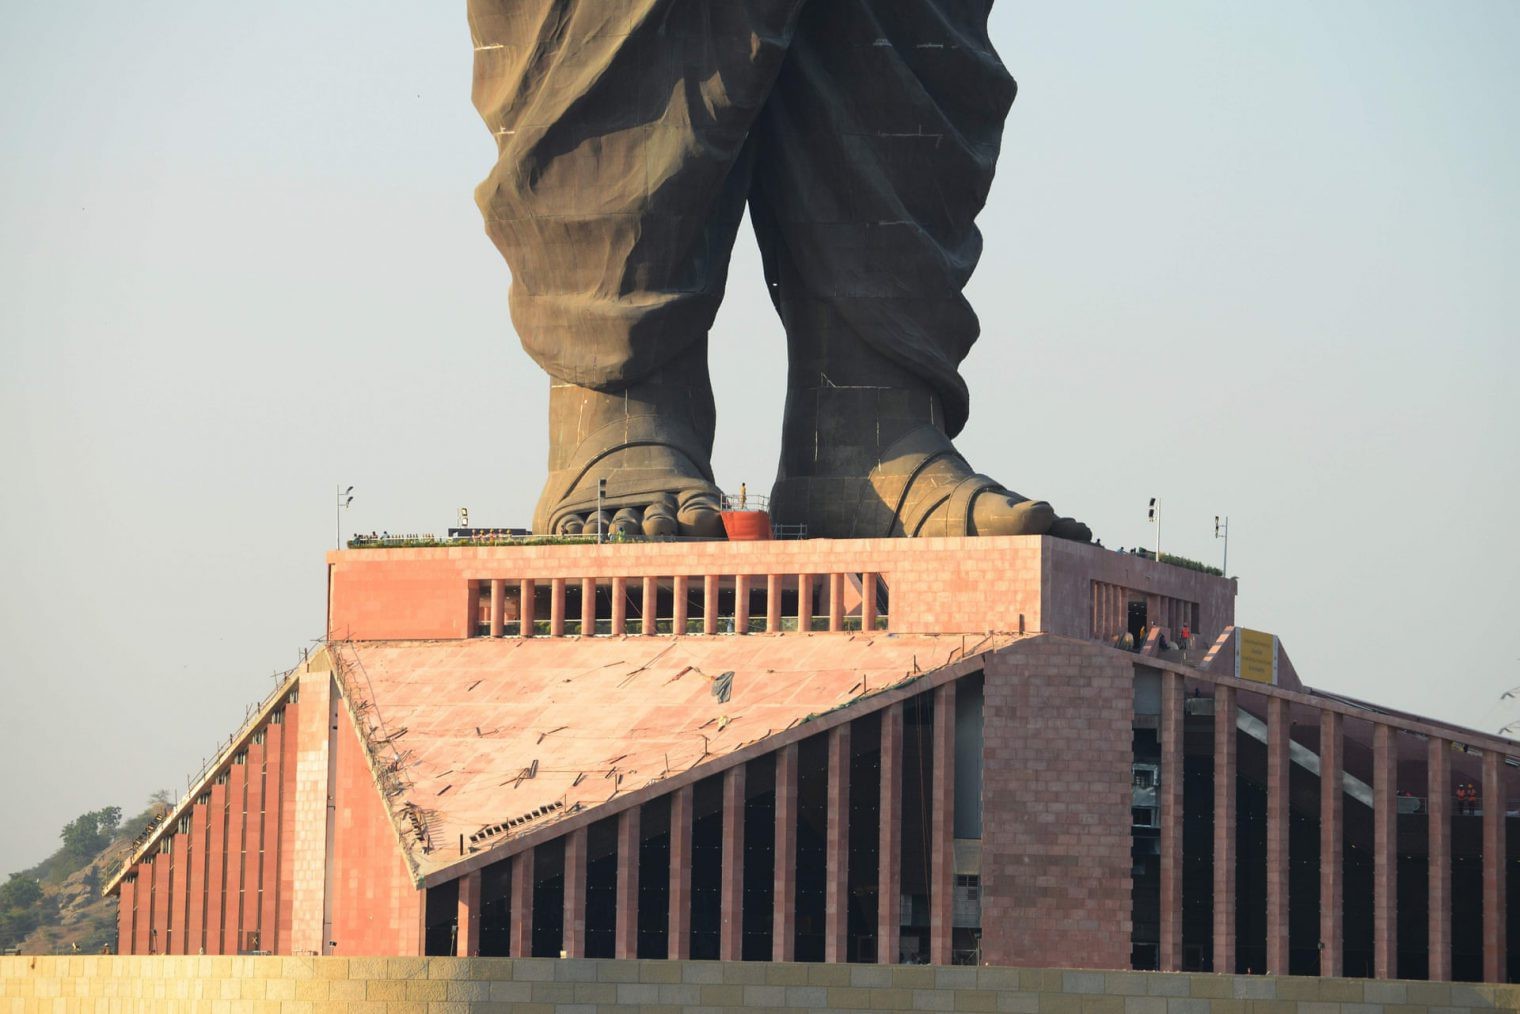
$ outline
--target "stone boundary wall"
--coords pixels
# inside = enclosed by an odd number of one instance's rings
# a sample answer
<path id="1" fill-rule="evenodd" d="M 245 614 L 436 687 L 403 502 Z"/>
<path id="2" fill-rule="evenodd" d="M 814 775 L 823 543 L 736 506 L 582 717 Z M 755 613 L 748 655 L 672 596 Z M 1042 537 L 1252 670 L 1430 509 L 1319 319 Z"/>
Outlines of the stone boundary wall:
<path id="1" fill-rule="evenodd" d="M 523 1014 L 594 1014 L 605 1011 L 667 1012 L 785 1010 L 861 1010 L 1002 1011 L 1029 1014 L 1457 1014 L 1473 1011 L 1520 1009 L 1520 986 L 1345 979 L 1037 969 L 724 962 L 452 958 L 0 956 L 0 1011 L 22 1013 L 64 1011 L 233 1012 L 395 1014 L 462 1014 L 509 1010 Z"/>

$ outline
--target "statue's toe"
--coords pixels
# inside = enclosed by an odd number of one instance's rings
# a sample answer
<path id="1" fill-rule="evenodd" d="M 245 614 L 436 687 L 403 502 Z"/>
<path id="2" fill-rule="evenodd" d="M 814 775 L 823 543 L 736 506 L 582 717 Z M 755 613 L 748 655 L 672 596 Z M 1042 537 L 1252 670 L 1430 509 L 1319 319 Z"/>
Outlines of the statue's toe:
<path id="1" fill-rule="evenodd" d="M 643 519 L 643 509 L 633 507 L 624 507 L 615 512 L 606 530 L 608 534 L 620 536 L 637 534 L 642 531 Z"/>
<path id="2" fill-rule="evenodd" d="M 1060 538 L 1078 542 L 1087 543 L 1092 541 L 1092 532 L 1088 525 L 1075 519 L 1067 517 L 1056 518 L 1047 534 Z"/>
<path id="3" fill-rule="evenodd" d="M 676 514 L 680 534 L 695 537 L 714 538 L 723 535 L 723 529 L 719 499 L 716 493 L 701 491 L 692 491 L 681 498 Z"/>
<path id="4" fill-rule="evenodd" d="M 1029 535 L 1047 533 L 1058 516 L 1048 502 L 1024 499 L 1014 495 L 986 492 L 977 498 L 972 509 L 969 535 Z"/>

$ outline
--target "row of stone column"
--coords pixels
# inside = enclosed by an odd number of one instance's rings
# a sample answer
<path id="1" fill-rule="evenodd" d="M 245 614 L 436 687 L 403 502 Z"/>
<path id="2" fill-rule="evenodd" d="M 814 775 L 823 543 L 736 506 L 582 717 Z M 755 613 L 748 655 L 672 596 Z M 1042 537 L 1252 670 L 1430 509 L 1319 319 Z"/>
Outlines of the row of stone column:
<path id="1" fill-rule="evenodd" d="M 1182 887 L 1184 682 L 1179 673 L 1163 672 L 1160 733 L 1162 780 L 1160 791 L 1160 968 L 1169 972 L 1182 969 Z M 1235 937 L 1237 693 L 1233 686 L 1214 687 L 1213 960 L 1215 971 L 1234 972 L 1236 962 Z M 1320 975 L 1337 977 L 1343 973 L 1342 897 L 1343 893 L 1344 767 L 1343 715 L 1325 708 L 1319 711 L 1320 765 Z M 1267 696 L 1267 972 L 1288 973 L 1289 807 L 1290 726 L 1287 698 Z M 1397 729 L 1368 716 L 1373 728 L 1374 976 L 1389 979 L 1397 976 Z M 1427 741 L 1429 838 L 1428 913 L 1429 979 L 1443 980 L 1451 977 L 1451 741 L 1432 736 Z M 1487 750 L 1483 760 L 1483 861 L 1484 979 L 1504 982 L 1506 969 L 1506 854 L 1503 755 Z"/>
<path id="2" fill-rule="evenodd" d="M 273 952 L 280 945 L 279 926 L 289 923 L 290 897 L 282 897 L 279 862 L 288 832 L 283 814 L 294 793 L 295 760 L 294 701 L 285 703 L 279 719 L 263 724 L 227 766 L 180 816 L 152 855 L 141 860 L 121 883 L 118 912 L 118 950 L 125 954 L 236 954 L 253 932 L 258 935 L 258 949 Z"/>
<path id="3" fill-rule="evenodd" d="M 930 962 L 949 965 L 952 945 L 955 687 L 953 683 L 936 688 L 932 740 Z M 881 711 L 877 961 L 896 963 L 901 921 L 900 907 L 904 705 L 898 702 Z M 847 959 L 851 725 L 847 722 L 829 730 L 825 890 L 825 961 L 842 963 Z M 795 959 L 798 802 L 798 743 L 792 743 L 776 751 L 772 961 Z M 744 907 L 744 836 L 746 767 L 742 763 L 723 772 L 720 960 L 741 960 Z M 671 793 L 667 958 L 689 958 L 692 914 L 692 855 L 693 787 L 687 784 Z M 617 871 L 614 952 L 617 958 L 637 957 L 641 807 L 634 807 L 617 814 Z M 584 825 L 565 836 L 563 949 L 567 957 L 585 954 L 587 829 Z M 531 848 L 511 858 L 510 952 L 515 958 L 532 954 L 534 853 Z M 479 870 L 460 878 L 457 947 L 460 956 L 479 954 L 481 895 Z"/>
<path id="4" fill-rule="evenodd" d="M 672 634 L 685 634 L 688 618 L 688 605 L 693 580 L 703 582 L 703 633 L 718 633 L 720 575 L 707 575 L 700 577 L 672 576 Z M 735 632 L 746 633 L 750 620 L 750 591 L 764 580 L 767 591 L 766 633 L 782 631 L 781 599 L 786 574 L 750 575 L 735 575 Z M 628 593 L 634 582 L 640 583 L 645 611 L 641 634 L 655 635 L 655 623 L 648 604 L 658 600 L 659 577 L 652 576 L 611 578 L 611 636 L 627 634 Z M 567 583 L 577 579 L 555 578 L 549 580 L 550 594 L 549 637 L 565 636 Z M 519 579 L 520 636 L 535 636 L 537 580 Z M 844 573 L 828 573 L 828 631 L 844 631 Z M 489 629 L 491 637 L 502 637 L 505 626 L 506 579 L 491 579 L 489 585 Z M 813 614 L 813 574 L 796 575 L 798 593 L 797 630 L 809 631 Z M 579 578 L 581 593 L 581 631 L 589 636 L 596 628 L 596 578 Z M 876 573 L 863 573 L 861 577 L 862 629 L 873 630 L 877 619 Z"/>
<path id="5" fill-rule="evenodd" d="M 1106 641 L 1124 634 L 1128 630 L 1129 605 L 1133 596 L 1143 597 L 1147 607 L 1147 626 L 1167 629 L 1175 633 L 1185 624 L 1195 629 L 1198 625 L 1197 604 L 1189 601 L 1150 593 L 1142 593 L 1116 584 L 1094 581 L 1092 585 L 1092 600 L 1091 637 Z"/>

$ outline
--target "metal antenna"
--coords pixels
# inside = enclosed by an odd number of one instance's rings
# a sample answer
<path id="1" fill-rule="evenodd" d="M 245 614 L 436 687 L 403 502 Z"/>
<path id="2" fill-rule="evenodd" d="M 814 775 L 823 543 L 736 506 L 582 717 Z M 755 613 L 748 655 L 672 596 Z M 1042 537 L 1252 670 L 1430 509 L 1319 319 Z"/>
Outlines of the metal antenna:
<path id="1" fill-rule="evenodd" d="M 1158 497 L 1150 497 L 1148 512 L 1148 521 L 1156 526 L 1156 558 L 1159 563 L 1161 559 L 1161 511 Z"/>
<path id="2" fill-rule="evenodd" d="M 1222 568 L 1223 576 L 1228 577 L 1228 553 L 1229 521 L 1228 516 L 1222 517 L 1215 515 L 1215 539 L 1223 539 L 1223 555 Z"/>
<path id="3" fill-rule="evenodd" d="M 340 482 L 336 487 L 336 516 L 337 538 L 337 548 L 341 550 L 343 546 L 341 531 L 341 521 L 342 511 L 350 506 L 354 498 L 353 494 L 354 486 L 350 484 L 345 490 Z"/>

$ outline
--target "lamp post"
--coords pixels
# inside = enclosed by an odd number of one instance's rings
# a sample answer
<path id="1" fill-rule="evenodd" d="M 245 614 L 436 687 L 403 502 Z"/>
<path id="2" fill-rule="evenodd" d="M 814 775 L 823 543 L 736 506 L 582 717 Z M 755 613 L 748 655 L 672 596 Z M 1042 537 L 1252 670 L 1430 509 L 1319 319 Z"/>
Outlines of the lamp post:
<path id="1" fill-rule="evenodd" d="M 350 484 L 345 490 L 340 483 L 336 488 L 336 508 L 337 548 L 341 550 L 343 546 L 341 531 L 341 517 L 342 511 L 350 506 L 354 498 L 352 494 L 354 486 Z"/>
<path id="2" fill-rule="evenodd" d="M 1158 497 L 1150 497 L 1148 512 L 1148 521 L 1156 526 L 1156 558 L 1159 563 L 1161 559 L 1161 511 Z"/>
<path id="3" fill-rule="evenodd" d="M 606 478 L 598 478 L 597 503 L 597 544 L 602 544 L 604 537 L 604 523 L 605 519 L 603 508 L 607 482 Z"/>
<path id="4" fill-rule="evenodd" d="M 1222 517 L 1215 515 L 1215 539 L 1223 539 L 1223 553 L 1222 568 L 1223 576 L 1228 577 L 1228 532 L 1229 520 L 1227 516 Z"/>

